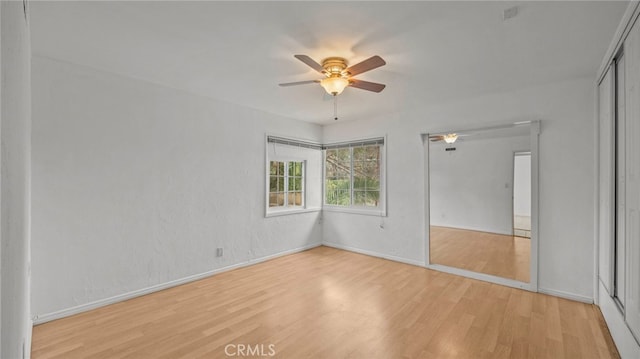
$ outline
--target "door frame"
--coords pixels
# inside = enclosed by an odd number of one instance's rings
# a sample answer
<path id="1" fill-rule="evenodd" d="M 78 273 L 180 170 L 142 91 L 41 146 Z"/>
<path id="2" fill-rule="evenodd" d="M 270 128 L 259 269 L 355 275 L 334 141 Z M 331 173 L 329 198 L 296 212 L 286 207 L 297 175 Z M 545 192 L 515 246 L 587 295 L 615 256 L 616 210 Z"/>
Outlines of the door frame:
<path id="1" fill-rule="evenodd" d="M 527 156 L 531 157 L 531 151 L 529 150 L 523 151 L 515 150 L 517 151 L 513 151 L 513 162 L 512 195 L 512 226 L 513 230 L 512 233 L 515 237 L 515 190 L 516 186 L 515 177 L 516 157 L 521 156 Z"/>
<path id="2" fill-rule="evenodd" d="M 539 145 L 540 121 L 535 120 L 500 124 L 477 128 L 464 128 L 455 130 L 449 129 L 428 132 L 421 134 L 423 144 L 424 164 L 424 205 L 425 261 L 424 266 L 429 269 L 493 283 L 510 287 L 523 289 L 534 292 L 538 291 L 539 238 Z M 531 222 L 530 279 L 528 283 L 520 281 L 448 266 L 439 264 L 431 263 L 430 258 L 430 192 L 429 159 L 429 133 L 450 133 L 499 129 L 523 125 L 530 125 L 531 169 Z"/>

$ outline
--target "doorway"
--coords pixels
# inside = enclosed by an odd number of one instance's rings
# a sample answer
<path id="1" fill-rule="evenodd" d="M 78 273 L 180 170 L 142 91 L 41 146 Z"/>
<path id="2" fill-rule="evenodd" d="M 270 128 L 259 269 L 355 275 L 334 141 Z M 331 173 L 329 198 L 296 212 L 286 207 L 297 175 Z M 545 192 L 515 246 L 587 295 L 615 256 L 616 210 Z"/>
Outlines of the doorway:
<path id="1" fill-rule="evenodd" d="M 514 152 L 513 199 L 513 235 L 517 237 L 531 238 L 531 152 Z"/>

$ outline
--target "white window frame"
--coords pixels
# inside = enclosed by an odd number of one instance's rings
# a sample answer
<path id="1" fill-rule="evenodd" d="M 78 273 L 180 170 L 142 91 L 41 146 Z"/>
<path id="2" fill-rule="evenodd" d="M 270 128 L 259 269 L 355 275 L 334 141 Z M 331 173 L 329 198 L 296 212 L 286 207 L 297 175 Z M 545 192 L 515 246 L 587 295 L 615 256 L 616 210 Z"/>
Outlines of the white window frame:
<path id="1" fill-rule="evenodd" d="M 266 208 L 266 216 L 286 215 L 287 214 L 303 212 L 307 212 L 307 193 L 306 189 L 307 171 L 307 163 L 306 159 L 287 157 L 273 157 L 266 160 L 266 171 L 265 175 L 266 181 L 266 200 L 265 204 Z M 285 199 L 285 205 L 281 206 L 271 207 L 269 206 L 270 194 L 270 168 L 271 162 L 285 162 L 284 166 L 286 171 L 284 187 Z M 288 195 L 289 191 L 288 187 L 289 181 L 289 162 L 297 162 L 302 163 L 302 179 L 301 183 L 302 201 L 302 206 L 288 205 Z"/>
<path id="2" fill-rule="evenodd" d="M 386 136 L 380 136 L 362 139 L 359 139 L 327 144 L 325 146 L 337 148 L 333 146 L 347 147 L 351 148 L 351 168 L 350 172 L 351 184 L 350 193 L 352 205 L 347 206 L 343 206 L 328 204 L 326 202 L 326 149 L 323 150 L 323 166 L 322 197 L 323 210 L 334 212 L 338 212 L 387 217 L 386 196 L 386 150 L 387 140 Z M 357 143 L 367 142 L 381 139 L 383 143 L 378 145 L 380 148 L 380 186 L 379 203 L 377 207 L 361 206 L 353 205 L 353 148 L 357 147 Z"/>

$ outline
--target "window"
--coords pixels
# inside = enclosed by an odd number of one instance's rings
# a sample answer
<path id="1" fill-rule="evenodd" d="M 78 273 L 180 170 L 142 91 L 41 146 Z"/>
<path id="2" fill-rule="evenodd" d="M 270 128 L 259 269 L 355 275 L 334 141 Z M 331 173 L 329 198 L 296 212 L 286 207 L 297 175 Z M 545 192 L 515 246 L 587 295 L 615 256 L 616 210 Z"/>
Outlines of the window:
<path id="1" fill-rule="evenodd" d="M 284 208 L 297 207 L 304 207 L 304 161 L 270 161 L 269 182 L 269 208 L 280 207 Z"/>
<path id="2" fill-rule="evenodd" d="M 347 208 L 364 209 L 382 209 L 383 192 L 382 187 L 383 181 L 382 160 L 384 139 L 378 139 L 340 145 L 327 145 L 325 152 L 325 205 Z"/>

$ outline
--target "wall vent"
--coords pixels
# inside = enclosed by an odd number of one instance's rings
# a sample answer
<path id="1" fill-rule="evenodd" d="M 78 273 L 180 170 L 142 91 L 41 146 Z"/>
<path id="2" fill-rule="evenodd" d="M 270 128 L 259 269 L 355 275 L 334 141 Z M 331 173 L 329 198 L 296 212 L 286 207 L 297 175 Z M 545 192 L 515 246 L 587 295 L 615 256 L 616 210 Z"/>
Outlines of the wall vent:
<path id="1" fill-rule="evenodd" d="M 503 21 L 505 21 L 514 17 L 518 14 L 518 7 L 516 6 L 503 10 Z"/>

